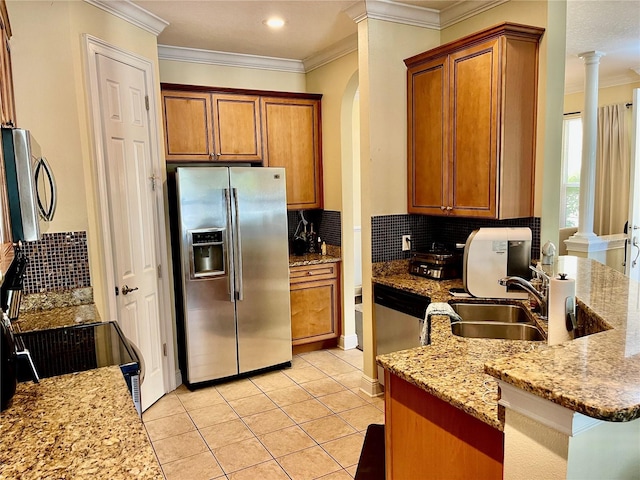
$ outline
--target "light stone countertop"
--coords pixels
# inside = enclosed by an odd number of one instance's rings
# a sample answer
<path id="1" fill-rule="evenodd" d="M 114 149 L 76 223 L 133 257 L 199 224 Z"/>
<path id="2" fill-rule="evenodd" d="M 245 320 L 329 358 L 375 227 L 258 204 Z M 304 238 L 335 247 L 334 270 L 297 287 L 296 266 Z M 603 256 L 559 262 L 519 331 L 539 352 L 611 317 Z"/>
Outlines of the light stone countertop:
<path id="1" fill-rule="evenodd" d="M 568 273 L 570 278 L 576 278 L 576 293 L 583 323 L 590 323 L 582 328 L 587 332 L 598 332 L 549 348 L 545 342 L 532 342 L 463 338 L 452 335 L 448 317 L 432 317 L 431 345 L 379 356 L 376 362 L 396 375 L 502 431 L 504 421 L 502 411 L 497 406 L 498 388 L 494 377 L 585 415 L 608 421 L 629 421 L 640 417 L 640 285 L 616 271 L 593 260 L 561 256 L 556 271 Z M 430 296 L 432 301 L 447 301 L 452 299 L 447 290 L 457 281 L 439 282 L 409 275 L 402 267 L 385 265 L 374 270 L 374 281 Z"/>
<path id="2" fill-rule="evenodd" d="M 23 332 L 79 325 L 79 324 L 101 322 L 100 316 L 93 302 L 93 292 L 91 287 L 73 289 L 54 292 L 40 293 L 24 295 L 21 302 L 19 318 L 13 325 L 17 332 Z"/>
<path id="3" fill-rule="evenodd" d="M 119 366 L 111 366 L 82 372 L 43 379 L 39 384 L 19 382 L 16 394 L 8 409 L 0 413 L 0 479 L 75 479 L 145 480 L 164 478 L 141 420 L 136 411 Z"/>
<path id="4" fill-rule="evenodd" d="M 335 263 L 341 261 L 341 250 L 339 246 L 327 245 L 327 255 L 323 255 L 316 253 L 313 254 L 307 253 L 303 255 L 295 255 L 291 254 L 289 257 L 289 266 L 291 267 L 309 265 L 327 263 Z"/>

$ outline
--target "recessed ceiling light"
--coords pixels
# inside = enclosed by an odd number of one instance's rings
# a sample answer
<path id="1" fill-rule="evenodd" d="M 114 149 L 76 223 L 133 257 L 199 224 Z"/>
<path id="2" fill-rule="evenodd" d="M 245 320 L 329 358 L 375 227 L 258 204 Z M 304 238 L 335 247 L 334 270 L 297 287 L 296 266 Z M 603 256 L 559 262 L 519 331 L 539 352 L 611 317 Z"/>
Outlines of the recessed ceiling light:
<path id="1" fill-rule="evenodd" d="M 263 23 L 268 26 L 272 28 L 282 28 L 286 22 L 282 19 L 277 17 L 272 17 L 272 18 L 265 20 Z"/>

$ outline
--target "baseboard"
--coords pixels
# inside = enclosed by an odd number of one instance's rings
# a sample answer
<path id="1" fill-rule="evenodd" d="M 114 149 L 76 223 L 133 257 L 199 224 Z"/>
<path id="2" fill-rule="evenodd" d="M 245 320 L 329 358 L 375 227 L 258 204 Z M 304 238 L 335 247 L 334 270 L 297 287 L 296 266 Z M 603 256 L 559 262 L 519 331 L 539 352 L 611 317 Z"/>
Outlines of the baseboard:
<path id="1" fill-rule="evenodd" d="M 364 374 L 363 374 L 361 378 L 360 385 L 360 390 L 366 394 L 371 397 L 375 397 L 383 395 L 384 392 L 378 380 L 371 378 Z"/>
<path id="2" fill-rule="evenodd" d="M 342 336 L 339 338 L 338 347 L 345 350 L 355 349 L 358 345 L 358 338 L 356 334 L 351 334 L 353 335 Z"/>

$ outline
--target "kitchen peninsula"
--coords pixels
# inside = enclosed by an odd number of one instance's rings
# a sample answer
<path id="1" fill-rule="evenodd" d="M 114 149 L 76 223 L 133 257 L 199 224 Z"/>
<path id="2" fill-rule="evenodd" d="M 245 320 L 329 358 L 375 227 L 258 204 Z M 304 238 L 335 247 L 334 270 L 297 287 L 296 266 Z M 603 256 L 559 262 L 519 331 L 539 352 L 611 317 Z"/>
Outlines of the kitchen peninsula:
<path id="1" fill-rule="evenodd" d="M 30 381 L 18 384 L 16 392 L 8 408 L 0 414 L 0 478 L 15 479 L 67 478 L 152 479 L 164 478 L 119 366 L 108 366 L 74 373 L 41 379 L 37 384 Z M 20 317 L 16 325 L 20 332 L 27 332 L 101 322 L 93 300 L 92 288 L 88 287 L 43 294 L 31 294 L 23 296 Z"/>
<path id="2" fill-rule="evenodd" d="M 617 272 L 595 261 L 573 257 L 560 257 L 557 269 L 576 279 L 576 293 L 580 315 L 579 324 L 585 336 L 550 348 L 544 343 L 463 338 L 452 335 L 448 317 L 432 317 L 431 345 L 381 356 L 377 360 L 392 380 L 401 382 L 404 388 L 437 400 L 491 427 L 496 432 L 504 432 L 504 478 L 509 478 L 512 473 L 544 463 L 539 455 L 528 454 L 529 458 L 521 459 L 517 443 L 527 443 L 530 434 L 548 429 L 558 433 L 564 454 L 553 472 L 542 469 L 540 475 L 558 474 L 569 477 L 576 472 L 583 472 L 599 461 L 608 468 L 624 468 L 602 460 L 603 453 L 598 451 L 598 430 L 617 427 L 619 433 L 610 444 L 614 445 L 640 438 L 640 346 L 640 285 Z M 433 301 L 448 301 L 448 286 L 439 287 L 426 280 L 415 278 L 410 284 L 407 273 L 387 271 L 373 277 L 375 281 L 429 294 Z M 543 404 L 533 407 L 538 421 L 530 421 L 530 432 L 515 434 L 509 419 L 516 421 L 527 413 L 516 405 L 522 401 L 514 392 L 525 394 L 525 400 L 540 400 Z M 630 447 L 614 456 L 616 463 L 640 470 L 640 454 Z M 549 426 L 545 412 L 549 405 L 568 416 L 569 428 Z M 388 435 L 394 435 L 393 405 L 397 405 L 392 384 L 386 393 Z M 502 476 L 501 454 L 482 452 L 486 445 L 480 441 L 480 456 L 485 459 L 493 457 L 500 464 L 497 476 Z M 543 444 L 554 436 L 545 431 L 540 455 L 550 455 L 554 447 Z M 579 435 L 584 431 L 596 441 L 579 444 Z M 413 453 L 421 448 L 412 434 Z M 585 425 L 584 430 L 576 429 L 575 424 L 579 419 Z M 424 449 L 420 464 L 429 465 Z M 494 435 L 493 441 L 499 444 L 502 436 Z M 603 473 L 594 467 L 591 475 Z M 393 468 L 393 462 L 387 462 L 388 467 Z M 396 432 L 400 438 L 405 432 Z"/>

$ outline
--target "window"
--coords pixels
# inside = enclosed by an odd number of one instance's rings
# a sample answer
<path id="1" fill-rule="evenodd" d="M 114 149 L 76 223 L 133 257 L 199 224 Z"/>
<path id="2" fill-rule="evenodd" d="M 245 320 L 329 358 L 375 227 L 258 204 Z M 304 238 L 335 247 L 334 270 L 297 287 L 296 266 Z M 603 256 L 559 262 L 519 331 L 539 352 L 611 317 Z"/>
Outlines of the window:
<path id="1" fill-rule="evenodd" d="M 563 127 L 562 174 L 560 204 L 561 209 L 560 214 L 560 228 L 569 227 L 577 227 L 579 216 L 579 199 L 580 177 L 582 150 L 582 118 L 578 115 L 564 118 Z"/>

